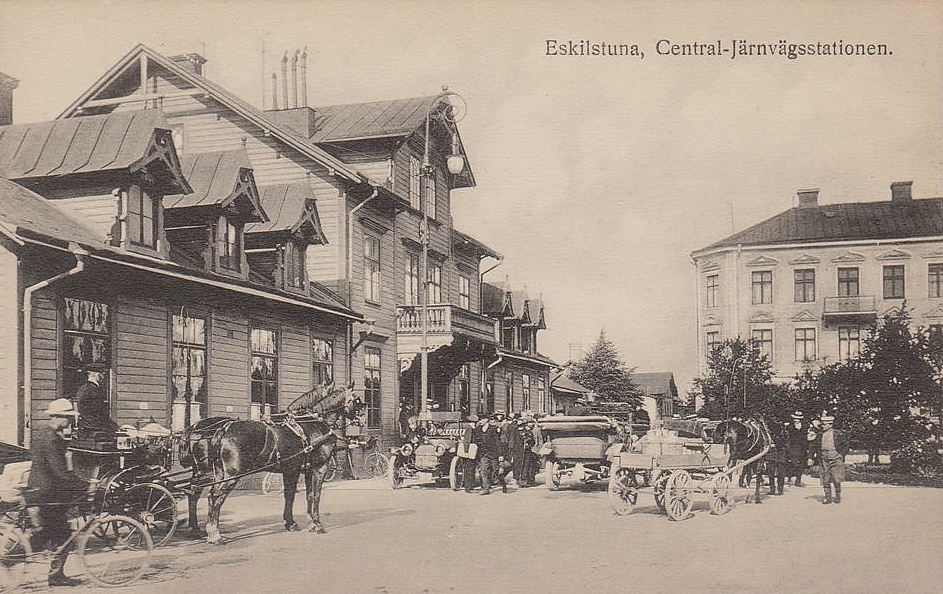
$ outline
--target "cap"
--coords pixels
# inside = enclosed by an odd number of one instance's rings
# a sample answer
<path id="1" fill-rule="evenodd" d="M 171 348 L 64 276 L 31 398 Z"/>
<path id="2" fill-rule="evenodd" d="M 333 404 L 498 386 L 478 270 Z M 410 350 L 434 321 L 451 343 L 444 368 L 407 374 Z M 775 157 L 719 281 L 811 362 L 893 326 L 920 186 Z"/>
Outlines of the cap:
<path id="1" fill-rule="evenodd" d="M 792 419 L 801 420 L 804 418 L 804 414 L 800 411 L 796 411 L 791 414 Z"/>
<path id="2" fill-rule="evenodd" d="M 69 399 L 61 398 L 53 401 L 47 406 L 46 413 L 50 416 L 59 416 L 78 417 L 78 413 Z"/>

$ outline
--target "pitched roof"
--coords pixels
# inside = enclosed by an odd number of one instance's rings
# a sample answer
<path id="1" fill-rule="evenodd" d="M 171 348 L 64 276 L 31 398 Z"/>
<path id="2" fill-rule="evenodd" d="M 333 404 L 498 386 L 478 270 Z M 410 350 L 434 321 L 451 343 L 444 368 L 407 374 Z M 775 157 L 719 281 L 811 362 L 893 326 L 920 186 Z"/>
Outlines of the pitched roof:
<path id="1" fill-rule="evenodd" d="M 667 394 L 671 393 L 673 380 L 673 372 L 655 372 L 653 373 L 632 373 L 631 378 L 643 393 L 653 396 Z"/>
<path id="2" fill-rule="evenodd" d="M 409 135 L 423 125 L 428 109 L 436 99 L 435 95 L 402 99 L 315 107 L 316 117 L 316 132 L 309 138 L 312 143 Z"/>
<path id="3" fill-rule="evenodd" d="M 148 109 L 41 122 L 0 127 L 0 175 L 9 179 L 23 179 L 130 168 L 146 157 L 156 129 L 171 130 L 160 110 Z"/>
<path id="4" fill-rule="evenodd" d="M 499 253 L 473 237 L 454 228 L 452 229 L 453 239 L 453 243 L 459 245 L 466 245 L 474 247 L 481 255 L 491 257 L 497 259 L 501 259 L 504 257 Z"/>
<path id="5" fill-rule="evenodd" d="M 249 202 L 248 208 L 256 211 L 256 220 L 268 218 L 258 202 L 258 197 L 252 189 L 251 163 L 244 148 L 235 150 L 181 155 L 181 169 L 193 189 L 192 193 L 166 196 L 163 201 L 165 208 L 185 208 L 217 205 L 224 208 L 237 197 L 245 195 Z"/>
<path id="6" fill-rule="evenodd" d="M 544 315 L 544 305 L 542 299 L 537 299 L 530 299 L 526 300 L 524 305 L 526 309 L 530 324 L 537 325 L 542 329 L 546 329 Z"/>
<path id="7" fill-rule="evenodd" d="M 89 246 L 104 246 L 104 238 L 99 234 L 68 214 L 55 203 L 9 180 L 0 177 L 0 223 L 15 233 L 42 237 L 46 239 L 80 243 Z"/>
<path id="8" fill-rule="evenodd" d="M 514 317 L 520 319 L 524 318 L 527 312 L 525 310 L 525 303 L 527 300 L 527 294 L 525 290 L 517 290 L 515 291 L 508 291 Z"/>
<path id="9" fill-rule="evenodd" d="M 572 380 L 564 372 L 551 379 L 551 388 L 555 390 L 585 394 L 591 392 L 591 390 Z"/>
<path id="10" fill-rule="evenodd" d="M 262 205 L 270 216 L 270 220 L 263 223 L 256 223 L 246 226 L 245 233 L 262 233 L 284 231 L 295 233 L 308 223 L 311 227 L 305 230 L 311 235 L 312 243 L 328 243 L 321 226 L 316 207 L 315 195 L 309 185 L 298 183 L 265 186 L 259 189 L 261 196 Z"/>
<path id="11" fill-rule="evenodd" d="M 553 360 L 546 356 L 538 353 L 536 354 L 523 353 L 503 348 L 504 347 L 499 347 L 495 350 L 500 356 L 545 366 L 557 367 L 557 364 Z"/>
<path id="12" fill-rule="evenodd" d="M 792 208 L 698 251 L 741 245 L 775 244 L 801 242 L 891 239 L 943 235 L 943 197 L 897 201 L 844 203 Z"/>
<path id="13" fill-rule="evenodd" d="M 504 297 L 505 291 L 500 287 L 490 283 L 484 282 L 481 285 L 481 310 L 483 314 L 496 316 L 502 314 L 504 310 Z"/>

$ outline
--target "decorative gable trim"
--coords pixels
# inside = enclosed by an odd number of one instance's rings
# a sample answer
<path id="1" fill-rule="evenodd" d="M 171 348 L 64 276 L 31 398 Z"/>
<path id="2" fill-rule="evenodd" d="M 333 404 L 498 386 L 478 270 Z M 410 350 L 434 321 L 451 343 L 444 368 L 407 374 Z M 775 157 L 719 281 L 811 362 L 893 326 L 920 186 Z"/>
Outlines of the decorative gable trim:
<path id="1" fill-rule="evenodd" d="M 865 261 L 866 258 L 862 254 L 849 251 L 835 257 L 830 260 L 834 263 L 857 263 Z"/>
<path id="2" fill-rule="evenodd" d="M 813 265 L 818 264 L 822 261 L 818 258 L 809 254 L 804 254 L 794 259 L 789 261 L 789 265 Z"/>
<path id="3" fill-rule="evenodd" d="M 775 318 L 772 314 L 765 312 L 757 312 L 750 317 L 749 323 L 771 323 L 775 322 Z"/>
<path id="4" fill-rule="evenodd" d="M 794 322 L 817 322 L 818 318 L 813 314 L 807 310 L 804 310 L 799 313 L 791 318 L 789 319 Z"/>
<path id="5" fill-rule="evenodd" d="M 894 315 L 898 314 L 901 310 L 901 306 L 892 306 L 884 311 L 881 315 L 881 317 L 885 317 L 890 315 Z"/>
<path id="6" fill-rule="evenodd" d="M 943 306 L 937 306 L 937 307 L 923 314 L 923 318 L 931 320 L 938 320 L 943 319 Z"/>
<path id="7" fill-rule="evenodd" d="M 903 260 L 910 259 L 911 256 L 908 253 L 898 249 L 892 249 L 877 256 L 876 259 L 880 261 L 895 260 Z"/>
<path id="8" fill-rule="evenodd" d="M 703 327 L 720 326 L 723 324 L 713 315 L 708 315 L 705 319 L 702 325 Z"/>
<path id="9" fill-rule="evenodd" d="M 392 229 L 375 220 L 367 217 L 363 217 L 359 219 L 362 225 L 362 226 L 376 233 L 385 234 Z"/>
<path id="10" fill-rule="evenodd" d="M 713 261 L 707 261 L 702 264 L 701 269 L 702 272 L 711 272 L 716 271 L 721 269 L 720 265 Z"/>
<path id="11" fill-rule="evenodd" d="M 923 254 L 922 257 L 928 259 L 936 259 L 943 258 L 943 248 L 939 249 L 932 250 Z"/>
<path id="12" fill-rule="evenodd" d="M 776 265 L 780 262 L 775 259 L 762 255 L 761 255 L 747 262 L 745 266 L 752 267 L 771 267 Z"/>

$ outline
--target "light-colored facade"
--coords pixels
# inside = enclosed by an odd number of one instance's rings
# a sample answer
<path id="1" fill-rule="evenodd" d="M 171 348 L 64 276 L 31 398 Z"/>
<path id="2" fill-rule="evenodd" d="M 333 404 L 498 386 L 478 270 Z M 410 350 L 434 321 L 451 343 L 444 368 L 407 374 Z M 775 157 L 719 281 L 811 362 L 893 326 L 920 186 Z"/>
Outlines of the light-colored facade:
<path id="1" fill-rule="evenodd" d="M 887 312 L 905 305 L 910 309 L 914 323 L 940 332 L 943 316 L 943 198 L 912 200 L 909 181 L 892 184 L 892 201 L 819 206 L 817 190 L 799 191 L 799 206 L 692 254 L 696 272 L 697 302 L 697 352 L 699 373 L 705 373 L 707 355 L 713 345 L 732 338 L 756 339 L 768 354 L 777 377 L 786 381 L 805 369 L 856 355 L 863 344 L 868 328 Z"/>

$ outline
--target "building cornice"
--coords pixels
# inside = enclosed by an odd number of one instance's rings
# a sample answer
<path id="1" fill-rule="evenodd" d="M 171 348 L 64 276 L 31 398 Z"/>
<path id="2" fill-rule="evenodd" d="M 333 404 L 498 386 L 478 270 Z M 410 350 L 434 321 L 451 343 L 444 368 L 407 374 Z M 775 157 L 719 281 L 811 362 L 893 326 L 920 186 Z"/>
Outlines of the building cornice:
<path id="1" fill-rule="evenodd" d="M 898 238 L 875 240 L 852 240 L 784 243 L 780 244 L 772 243 L 729 246 L 725 246 L 712 249 L 699 250 L 691 253 L 691 258 L 695 260 L 726 253 L 735 253 L 739 251 L 767 251 L 783 249 L 806 249 L 816 247 L 857 246 L 879 246 L 943 241 L 943 235 L 933 235 L 920 237 Z"/>

